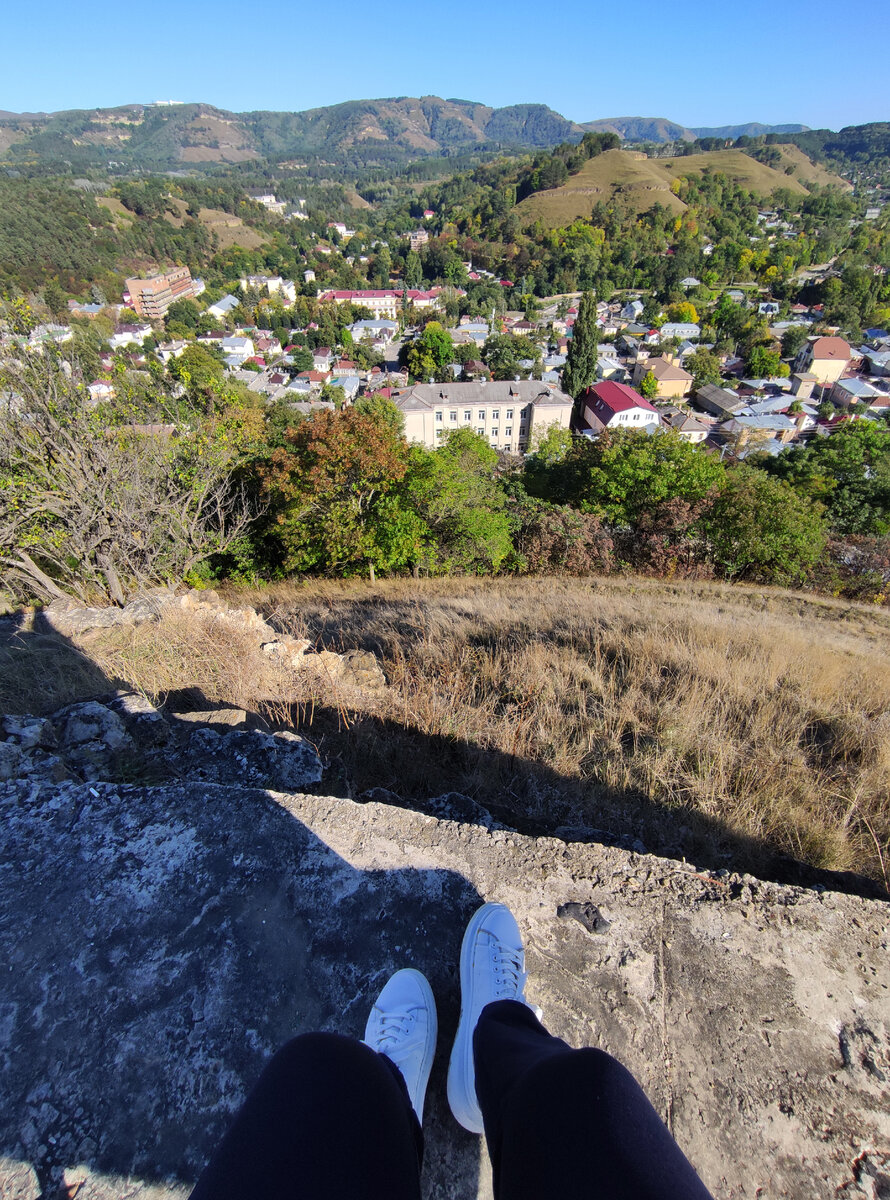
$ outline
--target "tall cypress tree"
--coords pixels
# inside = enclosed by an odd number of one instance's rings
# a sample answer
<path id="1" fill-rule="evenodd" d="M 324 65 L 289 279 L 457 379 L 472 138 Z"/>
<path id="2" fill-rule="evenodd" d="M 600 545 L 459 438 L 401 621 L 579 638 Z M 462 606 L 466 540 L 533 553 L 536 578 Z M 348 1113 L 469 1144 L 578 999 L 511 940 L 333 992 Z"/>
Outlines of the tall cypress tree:
<path id="1" fill-rule="evenodd" d="M 596 323 L 596 303 L 595 294 L 591 291 L 586 291 L 582 296 L 568 351 L 567 360 L 562 377 L 563 390 L 575 399 L 587 388 L 596 383 L 596 375 L 598 344 L 598 331 Z"/>

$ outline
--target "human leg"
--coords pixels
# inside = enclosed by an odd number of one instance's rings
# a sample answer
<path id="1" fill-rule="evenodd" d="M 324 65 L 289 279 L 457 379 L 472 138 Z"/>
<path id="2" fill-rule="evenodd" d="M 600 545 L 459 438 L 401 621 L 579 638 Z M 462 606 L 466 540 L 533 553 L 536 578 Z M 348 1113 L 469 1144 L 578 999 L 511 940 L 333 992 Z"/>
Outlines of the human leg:
<path id="1" fill-rule="evenodd" d="M 288 1042 L 269 1063 L 195 1187 L 189 1200 L 289 1200 L 328 1200 L 332 1195 L 351 1200 L 419 1200 L 422 1134 L 400 1072 L 388 1059 L 356 1040 L 336 1034 L 310 1033 Z"/>
<path id="2" fill-rule="evenodd" d="M 493 1170 L 495 1200 L 537 1200 L 550 1195 L 566 1200 L 709 1200 L 709 1194 L 635 1079 L 618 1061 L 599 1049 L 573 1049 L 547 1032 L 527 1005 L 510 1000 L 487 1005 L 481 1015 L 474 1034 L 475 1084 Z"/>
<path id="3" fill-rule="evenodd" d="M 402 970 L 391 977 L 375 1002 L 368 1020 L 363 1043 L 341 1035 L 320 1033 L 303 1035 L 288 1043 L 270 1062 L 192 1193 L 191 1200 L 289 1200 L 328 1200 L 332 1195 L 350 1200 L 419 1200 L 423 1142 L 420 1123 L 437 1032 L 435 1004 L 427 981 L 418 971 Z"/>

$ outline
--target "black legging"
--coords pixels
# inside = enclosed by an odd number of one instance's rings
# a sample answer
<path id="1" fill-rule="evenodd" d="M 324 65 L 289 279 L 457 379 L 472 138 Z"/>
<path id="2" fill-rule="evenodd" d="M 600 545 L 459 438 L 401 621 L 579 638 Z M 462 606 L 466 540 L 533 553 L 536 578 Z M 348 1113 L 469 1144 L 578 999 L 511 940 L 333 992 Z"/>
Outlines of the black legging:
<path id="1" fill-rule="evenodd" d="M 631 1074 L 611 1056 L 597 1049 L 574 1050 L 548 1033 L 525 1004 L 502 1000 L 484 1008 L 474 1034 L 475 1080 L 493 1170 L 495 1200 L 710 1200 L 710 1196 Z M 423 1138 L 400 1072 L 390 1061 L 352 1038 L 315 1032 L 293 1039 L 271 1060 L 191 1194 L 195 1200 L 419 1200 Z"/>

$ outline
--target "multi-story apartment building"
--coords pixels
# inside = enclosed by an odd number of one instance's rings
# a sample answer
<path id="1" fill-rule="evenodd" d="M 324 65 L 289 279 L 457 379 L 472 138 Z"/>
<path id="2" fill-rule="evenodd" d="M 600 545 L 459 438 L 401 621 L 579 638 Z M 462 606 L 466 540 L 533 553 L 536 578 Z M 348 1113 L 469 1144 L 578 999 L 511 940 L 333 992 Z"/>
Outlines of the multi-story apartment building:
<path id="1" fill-rule="evenodd" d="M 467 383 L 419 384 L 393 396 L 393 401 L 404 417 L 406 438 L 432 448 L 441 445 L 448 432 L 463 427 L 469 427 L 486 439 L 493 448 L 513 453 L 525 452 L 531 444 L 532 437 L 554 424 L 569 429 L 573 404 L 571 397 L 554 387 L 537 380 L 511 381 L 480 381 Z"/>
<path id="2" fill-rule="evenodd" d="M 366 289 L 362 290 L 338 290 L 321 292 L 318 297 L 321 302 L 348 303 L 368 309 L 375 319 L 397 319 L 405 302 L 402 291 L 395 289 Z M 441 305 L 440 295 L 442 289 L 435 287 L 429 291 L 410 289 L 407 294 L 407 302 L 418 309 L 429 309 Z"/>
<path id="3" fill-rule="evenodd" d="M 147 278 L 130 278 L 126 280 L 126 287 L 129 294 L 129 305 L 137 314 L 150 320 L 161 319 L 174 302 L 182 299 L 196 297 L 204 288 L 199 280 L 193 280 L 188 267 L 181 267 Z"/>

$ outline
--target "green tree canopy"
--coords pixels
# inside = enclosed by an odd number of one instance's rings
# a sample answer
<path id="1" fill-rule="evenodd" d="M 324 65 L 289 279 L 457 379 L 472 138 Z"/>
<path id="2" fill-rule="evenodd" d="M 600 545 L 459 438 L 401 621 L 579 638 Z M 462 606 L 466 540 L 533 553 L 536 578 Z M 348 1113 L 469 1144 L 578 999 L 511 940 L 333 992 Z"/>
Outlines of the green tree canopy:
<path id="1" fill-rule="evenodd" d="M 725 482 L 701 523 L 702 531 L 709 542 L 714 559 L 724 573 L 731 578 L 748 578 L 784 585 L 802 582 L 820 557 L 826 541 L 826 526 L 819 506 L 800 495 L 788 484 L 755 468 L 741 464 L 728 470 Z"/>
<path id="2" fill-rule="evenodd" d="M 494 474 L 498 459 L 497 453 L 483 439 L 466 427 L 452 432 L 441 447 L 430 453 L 412 446 L 412 467 L 407 489 L 412 507 L 432 532 L 426 554 L 426 564 L 431 570 L 483 573 L 497 570 L 511 552 L 510 522 L 505 510 L 505 498 Z"/>
<path id="3" fill-rule="evenodd" d="M 766 470 L 791 484 L 801 496 L 825 503 L 832 530 L 843 535 L 882 535 L 890 533 L 890 430 L 869 420 L 854 420 L 846 423 L 829 437 L 812 439 L 808 444 L 793 447 L 765 463 Z"/>
<path id="4" fill-rule="evenodd" d="M 337 574 L 396 569 L 418 561 L 428 532 L 421 518 L 404 501 L 402 485 L 409 467 L 409 447 L 384 418 L 350 407 L 338 412 L 317 411 L 285 433 L 285 446 L 275 449 L 260 469 L 276 507 L 273 535 L 281 547 L 280 567 L 287 572 L 318 571 Z"/>
<path id="5" fill-rule="evenodd" d="M 644 514 L 663 502 L 679 498 L 692 504 L 702 500 L 723 483 L 724 467 L 716 458 L 682 439 L 673 431 L 659 431 L 651 434 L 638 430 L 620 430 L 615 432 L 606 431 L 596 440 L 577 439 L 564 460 L 553 467 L 548 478 L 539 474 L 530 478 L 529 489 L 545 499 L 570 504 L 586 512 L 597 514 L 614 526 L 634 526 Z"/>

